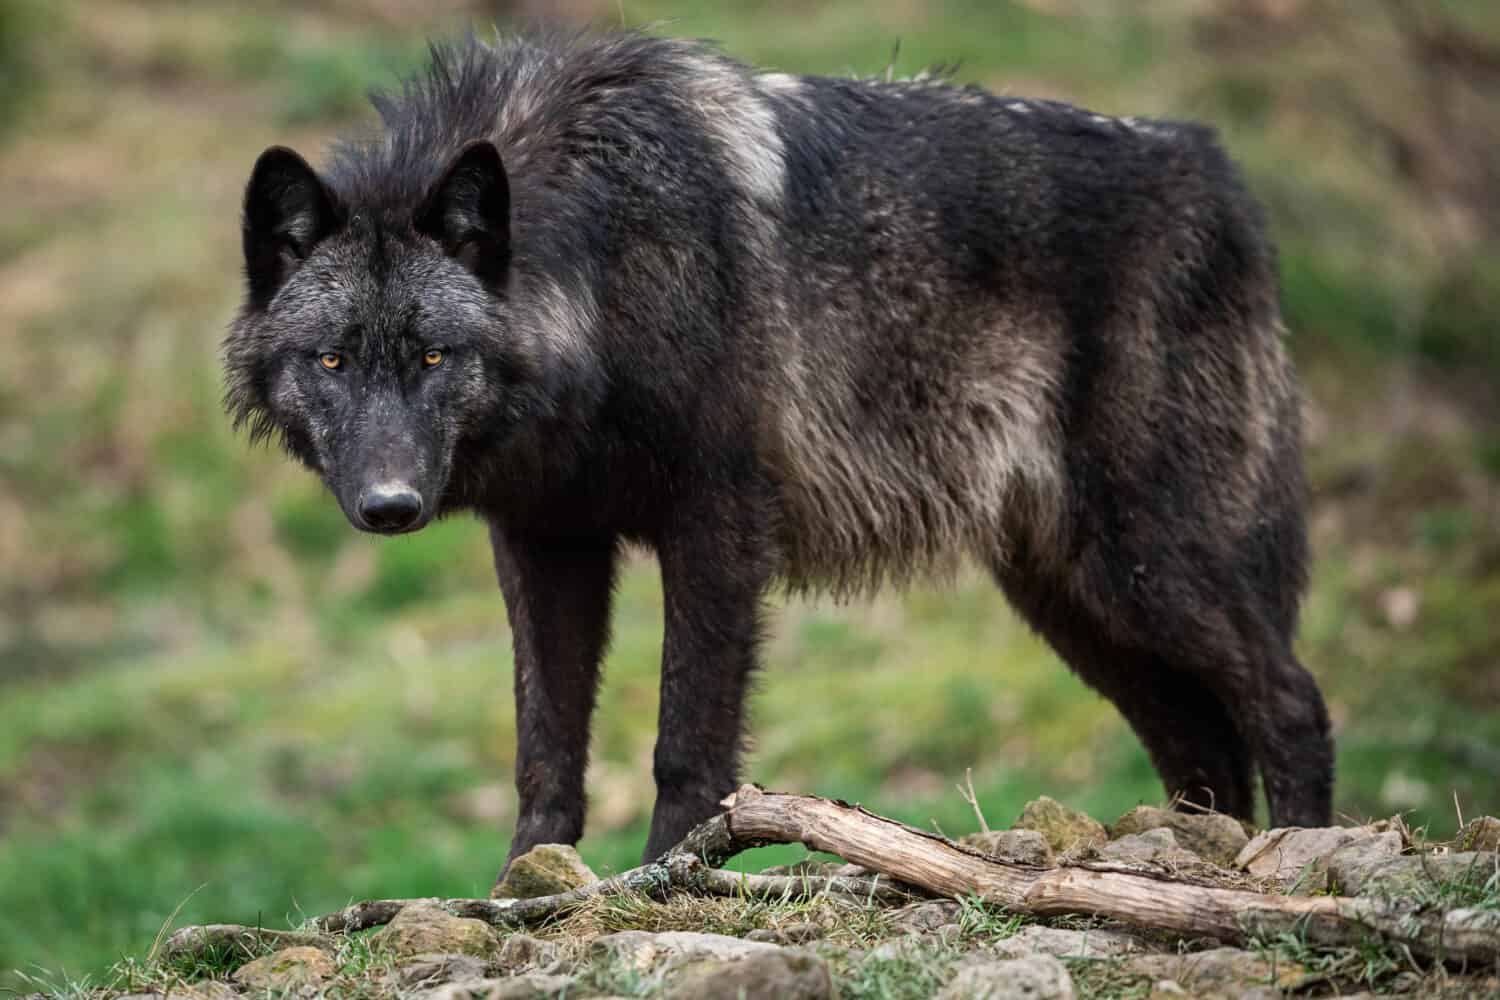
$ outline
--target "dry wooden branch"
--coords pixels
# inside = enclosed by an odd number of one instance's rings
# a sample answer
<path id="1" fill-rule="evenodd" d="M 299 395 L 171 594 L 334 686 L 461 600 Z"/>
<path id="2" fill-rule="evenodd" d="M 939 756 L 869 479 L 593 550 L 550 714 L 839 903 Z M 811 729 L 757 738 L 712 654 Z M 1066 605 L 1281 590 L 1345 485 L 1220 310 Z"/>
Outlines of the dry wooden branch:
<path id="1" fill-rule="evenodd" d="M 1500 912 L 1463 909 L 1432 913 L 1408 902 L 1342 897 L 1293 897 L 1178 883 L 1164 877 L 1077 865 L 1047 870 L 997 860 L 849 804 L 807 796 L 768 794 L 746 785 L 737 793 L 723 817 L 731 842 L 798 842 L 940 894 L 957 897 L 976 895 L 1016 912 L 1042 916 L 1085 914 L 1121 920 L 1144 928 L 1199 936 L 1210 935 L 1232 942 L 1290 932 L 1304 934 L 1310 941 L 1331 946 L 1355 944 L 1378 935 L 1428 958 L 1488 962 L 1500 960 Z"/>
<path id="2" fill-rule="evenodd" d="M 773 794 L 745 785 L 725 803 L 726 811 L 695 828 L 679 845 L 655 862 L 569 892 L 526 900 L 454 899 L 439 902 L 448 912 L 503 927 L 529 926 L 563 914 L 601 895 L 633 893 L 659 898 L 676 891 L 718 895 L 797 899 L 824 894 L 865 902 L 905 901 L 909 891 L 878 876 L 820 877 L 745 875 L 719 870 L 724 862 L 745 850 L 773 843 L 796 843 L 838 855 L 883 876 L 949 898 L 977 896 L 1015 912 L 1043 916 L 1084 914 L 1121 920 L 1143 928 L 1236 942 L 1291 932 L 1324 946 L 1351 945 L 1377 935 L 1434 960 L 1500 962 L 1500 912 L 1459 909 L 1435 913 L 1414 903 L 1357 898 L 1282 896 L 1178 882 L 1166 876 L 1084 864 L 1049 869 L 1001 861 L 846 803 L 809 796 Z M 315 933 L 352 932 L 389 922 L 410 900 L 366 901 L 309 922 Z M 201 942 L 233 940 L 254 929 L 215 924 L 210 928 L 184 928 L 168 938 L 163 954 L 184 954 Z"/>

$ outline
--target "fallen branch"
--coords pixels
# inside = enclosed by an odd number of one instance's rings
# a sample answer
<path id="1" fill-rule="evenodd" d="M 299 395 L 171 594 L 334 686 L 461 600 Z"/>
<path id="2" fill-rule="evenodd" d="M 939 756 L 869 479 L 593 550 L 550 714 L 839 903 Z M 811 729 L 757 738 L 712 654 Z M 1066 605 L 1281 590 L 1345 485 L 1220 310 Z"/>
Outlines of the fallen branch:
<path id="1" fill-rule="evenodd" d="M 1500 912 L 1462 909 L 1433 913 L 1407 902 L 1345 897 L 1293 897 L 1185 884 L 1147 874 L 1093 869 L 1087 864 L 1048 869 L 1003 862 L 849 804 L 808 796 L 767 794 L 745 785 L 722 816 L 731 843 L 801 842 L 811 849 L 835 853 L 849 861 L 948 897 L 977 896 L 1015 912 L 1041 916 L 1083 914 L 1120 920 L 1146 929 L 1220 938 L 1235 943 L 1291 932 L 1326 946 L 1354 945 L 1378 935 L 1430 959 L 1490 962 L 1500 960 Z"/>
<path id="2" fill-rule="evenodd" d="M 560 915 L 602 895 L 637 893 L 660 899 L 672 892 L 796 899 L 825 894 L 866 902 L 911 898 L 904 890 L 879 877 L 753 876 L 718 870 L 730 858 L 748 849 L 774 843 L 797 843 L 833 854 L 887 877 L 947 898 L 978 897 L 1017 913 L 1044 916 L 1083 914 L 1125 921 L 1142 928 L 1238 942 L 1294 932 L 1321 946 L 1355 945 L 1375 935 L 1436 960 L 1500 962 L 1500 912 L 1462 909 L 1434 913 L 1413 903 L 1359 898 L 1282 896 L 1178 882 L 1166 876 L 1080 864 L 1048 869 L 998 860 L 850 804 L 811 796 L 766 793 L 745 785 L 726 804 L 726 811 L 696 828 L 658 861 L 570 892 L 524 900 L 454 899 L 439 903 L 448 912 L 503 927 L 529 926 Z M 389 922 L 410 900 L 379 900 L 360 903 L 310 922 L 309 931 L 346 933 Z M 173 934 L 164 947 L 166 954 L 192 947 L 205 928 L 186 928 Z"/>

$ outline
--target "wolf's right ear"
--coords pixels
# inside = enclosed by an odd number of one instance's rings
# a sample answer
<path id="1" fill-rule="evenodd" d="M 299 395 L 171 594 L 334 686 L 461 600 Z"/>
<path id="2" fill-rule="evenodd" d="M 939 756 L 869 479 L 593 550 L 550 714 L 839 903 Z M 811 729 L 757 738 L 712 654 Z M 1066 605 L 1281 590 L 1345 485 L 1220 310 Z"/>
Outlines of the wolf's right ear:
<path id="1" fill-rule="evenodd" d="M 267 305 L 297 266 L 335 228 L 337 215 L 333 196 L 307 162 L 293 150 L 279 146 L 266 149 L 257 160 L 245 193 L 242 237 L 251 305 L 259 309 Z"/>

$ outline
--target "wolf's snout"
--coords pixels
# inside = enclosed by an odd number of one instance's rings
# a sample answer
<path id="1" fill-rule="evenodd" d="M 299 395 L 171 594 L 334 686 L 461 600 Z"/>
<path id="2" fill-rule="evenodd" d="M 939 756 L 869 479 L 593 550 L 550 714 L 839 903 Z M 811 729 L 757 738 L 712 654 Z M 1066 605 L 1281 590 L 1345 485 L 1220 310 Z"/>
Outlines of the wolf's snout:
<path id="1" fill-rule="evenodd" d="M 358 513 L 365 526 L 374 531 L 392 533 L 405 530 L 415 525 L 422 513 L 422 500 L 419 494 L 407 484 L 391 483 L 370 487 L 361 494 L 358 505 Z"/>

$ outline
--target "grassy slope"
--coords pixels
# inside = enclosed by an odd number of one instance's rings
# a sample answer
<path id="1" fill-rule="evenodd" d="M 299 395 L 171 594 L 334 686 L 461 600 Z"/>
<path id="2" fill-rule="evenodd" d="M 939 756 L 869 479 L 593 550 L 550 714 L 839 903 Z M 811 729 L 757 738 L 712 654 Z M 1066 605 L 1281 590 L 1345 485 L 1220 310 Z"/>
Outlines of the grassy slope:
<path id="1" fill-rule="evenodd" d="M 0 591 L 0 969 L 33 964 L 80 973 L 144 948 L 182 899 L 181 920 L 282 921 L 366 895 L 483 893 L 513 817 L 508 639 L 479 528 L 462 520 L 384 544 L 353 536 L 317 485 L 274 455 L 248 452 L 217 413 L 216 337 L 236 298 L 235 200 L 252 156 L 273 140 L 315 151 L 335 124 L 359 116 L 362 87 L 417 59 L 422 26 L 359 22 L 330 12 L 83 2 L 69 10 L 13 5 L 63 44 L 35 51 L 46 87 L 0 151 L 0 194 L 27 209 L 0 219 L 0 514 L 0 564 L 27 567 Z M 1494 525 L 1500 442 L 1464 403 L 1475 366 L 1500 359 L 1475 350 L 1459 313 L 1460 363 L 1441 370 L 1409 359 L 1429 345 L 1429 307 L 1436 265 L 1417 202 L 1347 135 L 1317 128 L 1280 88 L 1310 72 L 1292 51 L 1275 70 L 1207 62 L 1172 3 L 1155 15 L 1062 17 L 1033 6 L 953 1 L 925 18 L 913 4 L 734 5 L 674 21 L 668 31 L 725 38 L 735 54 L 786 70 L 879 73 L 900 36 L 899 72 L 958 59 L 960 76 L 1018 92 L 1068 96 L 1109 111 L 1192 114 L 1224 122 L 1229 142 L 1271 204 L 1286 266 L 1288 306 L 1317 410 L 1313 436 L 1319 560 L 1301 648 L 1327 687 L 1340 729 L 1340 806 L 1354 815 L 1414 807 L 1419 820 L 1451 828 L 1450 790 L 1469 811 L 1500 811 L 1494 779 L 1500 735 L 1500 546 Z M 1027 798 L 1044 791 L 1105 816 L 1161 792 L 1124 725 L 1016 624 L 993 589 L 977 578 L 851 608 L 797 602 L 779 613 L 759 694 L 751 775 L 771 785 L 863 799 L 914 822 L 964 830 L 974 822 L 952 786 L 971 765 L 991 821 L 1007 821 Z M 657 575 L 644 561 L 626 576 L 601 710 L 586 857 L 604 870 L 631 864 L 644 837 L 660 621 Z M 627 2 L 632 23 L 676 14 L 683 4 Z M 1399 628 L 1404 589 L 1417 595 L 1416 617 Z"/>

